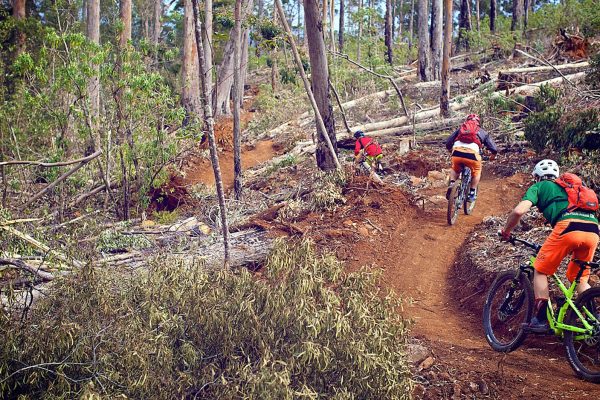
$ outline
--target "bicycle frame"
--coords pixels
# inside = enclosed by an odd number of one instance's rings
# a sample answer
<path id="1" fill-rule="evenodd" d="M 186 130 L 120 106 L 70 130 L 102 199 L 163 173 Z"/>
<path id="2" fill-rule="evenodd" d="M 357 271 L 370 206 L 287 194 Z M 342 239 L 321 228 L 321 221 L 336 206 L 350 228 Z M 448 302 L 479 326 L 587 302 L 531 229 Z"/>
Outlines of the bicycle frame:
<path id="1" fill-rule="evenodd" d="M 581 310 L 576 307 L 573 298 L 577 286 L 586 267 L 592 264 L 587 262 L 579 262 L 580 270 L 568 289 L 556 273 L 551 276 L 553 280 L 565 297 L 565 303 L 559 307 L 556 317 L 551 300 L 548 301 L 547 314 L 549 325 L 552 331 L 558 336 L 562 337 L 565 331 L 573 331 L 582 335 L 575 336 L 575 340 L 582 340 L 587 338 L 592 332 L 594 328 L 583 315 Z M 580 320 L 585 328 L 581 328 L 563 323 L 564 319 L 569 308 L 573 310 Z M 527 273 L 528 277 L 531 279 L 535 257 L 531 256 L 528 264 L 520 266 L 518 273 Z M 519 242 L 539 252 L 541 246 L 521 239 L 513 238 L 512 242 Z M 583 310 L 586 316 L 597 323 L 600 321 L 584 306 Z"/>

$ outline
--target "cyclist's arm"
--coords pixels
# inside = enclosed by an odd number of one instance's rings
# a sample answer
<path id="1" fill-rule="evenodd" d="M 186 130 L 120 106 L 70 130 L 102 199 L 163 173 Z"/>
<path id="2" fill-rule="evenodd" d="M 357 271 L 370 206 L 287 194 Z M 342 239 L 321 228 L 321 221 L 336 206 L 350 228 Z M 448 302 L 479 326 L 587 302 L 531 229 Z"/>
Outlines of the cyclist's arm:
<path id="1" fill-rule="evenodd" d="M 445 145 L 448 151 L 452 151 L 452 148 L 457 136 L 458 136 L 459 131 L 458 129 L 446 140 Z"/>
<path id="2" fill-rule="evenodd" d="M 481 140 L 483 145 L 494 155 L 498 153 L 498 149 L 490 134 L 488 133 L 484 130 L 480 128 L 478 132 L 478 136 L 479 136 Z"/>
<path id="3" fill-rule="evenodd" d="M 358 156 L 362 147 L 360 143 L 360 139 L 355 142 L 355 146 L 354 153 L 355 157 Z"/>
<path id="4" fill-rule="evenodd" d="M 516 227 L 520 220 L 522 216 L 528 212 L 533 205 L 532 201 L 526 200 L 522 200 L 513 210 L 509 216 L 507 221 L 501 233 L 504 239 L 508 239 L 512 230 Z"/>

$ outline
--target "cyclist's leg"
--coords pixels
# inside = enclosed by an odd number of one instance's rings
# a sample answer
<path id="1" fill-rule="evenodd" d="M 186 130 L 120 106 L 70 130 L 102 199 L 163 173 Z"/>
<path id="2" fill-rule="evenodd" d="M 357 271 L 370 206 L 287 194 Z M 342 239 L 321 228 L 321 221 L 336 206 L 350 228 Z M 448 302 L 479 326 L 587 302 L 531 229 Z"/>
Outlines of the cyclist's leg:
<path id="1" fill-rule="evenodd" d="M 592 261 L 596 249 L 598 245 L 599 238 L 597 234 L 586 229 L 586 231 L 577 231 L 571 232 L 566 235 L 574 244 L 572 260 L 575 259 L 586 261 Z M 578 293 L 582 293 L 591 287 L 588 282 L 590 273 L 589 269 L 586 269 L 583 273 L 577 288 Z M 575 278 L 580 269 L 579 265 L 572 261 L 568 264 L 566 276 L 571 283 Z M 594 229 L 597 225 L 593 222 L 587 223 L 588 222 L 577 221 L 577 224 L 594 224 Z"/>
<path id="2" fill-rule="evenodd" d="M 463 162 L 464 160 L 460 157 L 455 157 L 454 154 L 451 158 L 451 162 L 450 179 L 446 193 L 446 199 L 449 200 L 450 198 L 450 194 L 453 188 L 455 183 L 459 176 L 464 166 Z"/>
<path id="3" fill-rule="evenodd" d="M 572 252 L 572 246 L 570 241 L 568 235 L 561 235 L 568 226 L 569 221 L 559 221 L 555 226 L 553 230 L 543 244 L 534 261 L 534 268 L 536 272 L 533 281 L 535 297 L 548 299 L 549 296 L 547 276 L 555 273 L 563 259 Z"/>

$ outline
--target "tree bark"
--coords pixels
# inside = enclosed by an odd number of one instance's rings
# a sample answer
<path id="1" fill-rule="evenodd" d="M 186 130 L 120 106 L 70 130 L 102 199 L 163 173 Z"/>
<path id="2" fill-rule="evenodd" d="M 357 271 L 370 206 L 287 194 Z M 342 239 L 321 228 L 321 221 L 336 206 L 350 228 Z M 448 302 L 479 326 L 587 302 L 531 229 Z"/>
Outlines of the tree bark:
<path id="1" fill-rule="evenodd" d="M 409 33 L 409 39 L 408 37 L 409 43 L 409 50 L 412 50 L 413 45 L 414 31 L 414 19 L 415 9 L 414 4 L 415 6 L 415 0 L 411 0 L 411 8 L 409 22 L 409 29 L 408 27 Z"/>
<path id="2" fill-rule="evenodd" d="M 158 46 L 162 29 L 162 21 L 161 23 L 162 15 L 162 0 L 154 0 L 153 20 L 152 43 L 156 50 Z M 155 50 L 157 55 L 159 51 Z"/>
<path id="3" fill-rule="evenodd" d="M 431 46 L 433 75 L 434 79 L 439 80 L 441 76 L 442 53 L 443 45 L 443 0 L 433 0 L 432 11 L 432 41 Z"/>
<path id="4" fill-rule="evenodd" d="M 132 29 L 132 0 L 120 0 L 120 17 L 123 27 L 119 40 L 120 47 L 124 48 L 131 39 Z"/>
<path id="5" fill-rule="evenodd" d="M 311 68 L 312 92 L 326 131 L 318 130 L 317 135 L 317 143 L 316 158 L 318 167 L 325 171 L 330 171 L 336 169 L 339 165 L 337 158 L 337 151 L 335 137 L 335 124 L 328 83 L 329 79 L 329 75 L 322 28 L 319 23 L 319 13 L 318 0 L 304 0 L 304 7 L 305 23 L 307 27 L 307 38 L 309 50 L 309 56 Z"/>
<path id="6" fill-rule="evenodd" d="M 398 0 L 398 12 L 399 16 L 398 27 L 398 31 L 397 36 L 399 41 L 402 41 L 402 34 L 404 18 L 403 7 L 403 0 Z"/>
<path id="7" fill-rule="evenodd" d="M 431 64 L 431 52 L 429 40 L 429 34 L 428 23 L 429 19 L 428 0 L 418 0 L 418 31 L 419 37 L 418 60 L 418 76 L 421 81 L 429 81 L 433 79 Z"/>
<path id="8" fill-rule="evenodd" d="M 277 46 L 276 43 L 271 52 L 271 82 L 272 92 L 276 94 L 279 79 L 278 75 L 277 58 Z M 278 17 L 277 19 L 276 4 L 276 0 L 274 0 L 273 5 L 273 10 L 274 10 L 272 18 L 274 25 L 277 25 Z"/>
<path id="9" fill-rule="evenodd" d="M 205 45 L 203 46 L 206 65 L 208 69 L 208 72 L 205 77 L 211 100 L 213 99 L 213 69 L 214 71 L 213 64 L 213 0 L 204 0 L 204 14 L 203 37 Z"/>
<path id="10" fill-rule="evenodd" d="M 344 39 L 344 35 L 345 13 L 345 0 L 340 0 L 339 19 L 338 41 L 338 44 L 339 52 L 343 52 Z"/>
<path id="11" fill-rule="evenodd" d="M 391 65 L 393 65 L 393 51 L 392 28 L 392 0 L 386 0 L 385 26 L 385 35 L 386 57 L 386 61 Z"/>
<path id="12" fill-rule="evenodd" d="M 13 9 L 12 16 L 18 21 L 23 21 L 26 17 L 26 0 L 13 0 L 12 5 Z M 16 55 L 21 54 L 25 49 L 26 36 L 20 26 L 17 33 L 16 42 Z"/>
<path id="13" fill-rule="evenodd" d="M 241 48 L 240 71 L 240 97 L 239 102 L 241 108 L 244 108 L 243 97 L 247 78 L 249 55 L 249 40 L 250 30 L 247 25 L 241 32 Z M 248 10 L 252 10 L 253 4 L 253 0 L 249 0 L 248 6 Z"/>
<path id="14" fill-rule="evenodd" d="M 357 62 L 361 62 L 361 44 L 363 29 L 363 20 L 362 16 L 361 16 L 358 23 L 359 24 L 358 28 L 357 43 Z M 357 8 L 358 7 L 357 11 L 360 13 L 358 14 L 362 13 L 363 5 L 363 0 L 359 0 Z M 305 18 L 306 20 L 306 15 Z"/>
<path id="15" fill-rule="evenodd" d="M 242 176 L 241 153 L 240 117 L 240 67 L 241 45 L 241 1 L 236 1 L 234 8 L 234 26 L 232 34 L 234 42 L 234 80 L 232 92 L 233 108 L 233 138 L 234 160 L 234 192 L 236 200 L 240 200 L 242 196 Z"/>
<path id="16" fill-rule="evenodd" d="M 182 103 L 187 112 L 188 116 L 200 116 L 202 111 L 198 96 L 200 92 L 200 84 L 198 76 L 199 67 L 198 64 L 197 46 L 194 31 L 194 14 L 191 0 L 184 0 L 183 42 L 182 77 Z"/>
<path id="17" fill-rule="evenodd" d="M 445 5 L 444 14 L 445 19 L 444 36 L 443 59 L 442 63 L 441 76 L 442 83 L 441 87 L 440 106 L 440 112 L 442 117 L 449 118 L 449 101 L 450 83 L 449 79 L 450 63 L 450 56 L 452 44 L 452 32 L 453 0 L 444 0 Z"/>
<path id="18" fill-rule="evenodd" d="M 475 0 L 475 5 L 476 11 L 475 9 L 476 15 L 476 28 L 479 33 L 480 29 L 480 0 Z"/>
<path id="19" fill-rule="evenodd" d="M 206 77 L 208 70 L 204 56 L 202 34 L 199 13 L 198 0 L 192 0 L 193 18 L 195 28 L 196 50 L 197 60 L 199 67 L 198 69 L 199 79 L 201 83 L 201 95 L 203 106 L 203 115 L 208 137 L 210 152 L 218 198 L 221 217 L 221 221 L 224 247 L 224 266 L 228 267 L 229 259 L 229 232 L 223 185 L 220 169 L 216 144 L 214 133 L 214 122 L 212 112 L 210 95 L 208 86 L 206 84 Z"/>
<path id="20" fill-rule="evenodd" d="M 459 52 L 462 45 L 467 52 L 470 47 L 469 41 L 466 36 L 466 32 L 472 30 L 470 0 L 461 0 L 461 3 L 459 19 L 459 31 L 456 51 Z"/>
<path id="21" fill-rule="evenodd" d="M 497 0 L 490 0 L 490 19 L 489 17 L 490 25 L 490 31 L 494 34 L 496 30 L 496 26 L 497 6 Z"/>
<path id="22" fill-rule="evenodd" d="M 515 31 L 520 29 L 522 28 L 523 10 L 523 4 L 524 4 L 523 0 L 513 0 L 512 20 L 511 27 L 511 31 Z"/>
<path id="23" fill-rule="evenodd" d="M 93 67 L 94 72 L 88 83 L 88 93 L 89 101 L 91 126 L 90 126 L 92 138 L 89 145 L 95 150 L 99 150 L 100 144 L 100 140 L 97 134 L 97 128 L 99 123 L 100 91 L 99 66 L 95 65 Z M 87 36 L 90 41 L 97 44 L 100 44 L 100 7 L 99 0 L 88 0 L 87 21 Z"/>
<path id="24" fill-rule="evenodd" d="M 523 11 L 524 9 L 523 22 L 523 31 L 525 31 L 527 29 L 529 13 L 530 4 L 530 0 L 524 0 L 524 4 Z"/>
<path id="25" fill-rule="evenodd" d="M 331 51 L 335 51 L 335 34 L 334 30 L 335 18 L 335 0 L 330 0 L 329 7 L 329 15 L 330 19 L 329 23 L 330 41 L 330 49 Z"/>

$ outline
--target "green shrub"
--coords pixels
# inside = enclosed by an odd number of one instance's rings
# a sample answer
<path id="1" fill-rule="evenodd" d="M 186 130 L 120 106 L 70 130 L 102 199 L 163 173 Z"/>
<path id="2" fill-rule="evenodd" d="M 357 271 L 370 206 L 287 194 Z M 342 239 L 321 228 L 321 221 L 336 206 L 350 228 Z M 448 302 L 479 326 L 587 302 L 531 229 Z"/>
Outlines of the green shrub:
<path id="1" fill-rule="evenodd" d="M 406 355 L 406 324 L 398 315 L 399 301 L 378 289 L 379 273 L 363 271 L 345 274 L 342 264 L 329 255 L 317 255 L 309 241 L 292 247 L 280 241 L 258 277 L 247 271 L 209 270 L 201 266 L 163 258 L 151 260 L 149 267 L 127 273 L 118 270 L 84 269 L 56 283 L 55 288 L 35 304 L 25 324 L 11 319 L 0 308 L 0 397 L 25 399 L 44 398 L 56 399 L 79 398 L 85 395 L 97 398 L 170 399 L 176 398 L 243 399 L 409 399 L 412 385 Z"/>
<path id="2" fill-rule="evenodd" d="M 537 153 L 541 153 L 546 149 L 548 144 L 553 136 L 553 132 L 559 131 L 559 123 L 562 113 L 558 108 L 553 107 L 541 112 L 531 113 L 525 121 L 525 136 Z"/>

